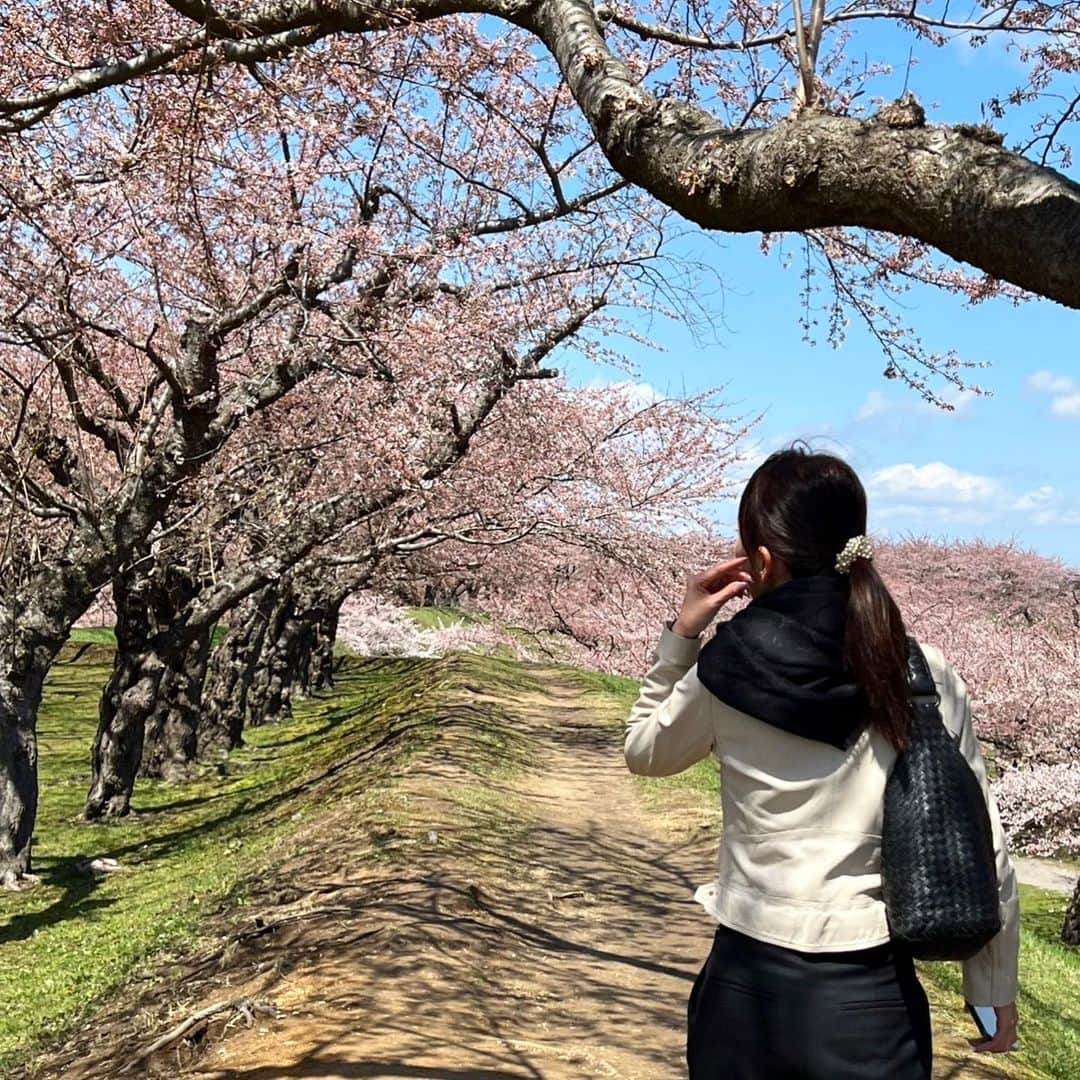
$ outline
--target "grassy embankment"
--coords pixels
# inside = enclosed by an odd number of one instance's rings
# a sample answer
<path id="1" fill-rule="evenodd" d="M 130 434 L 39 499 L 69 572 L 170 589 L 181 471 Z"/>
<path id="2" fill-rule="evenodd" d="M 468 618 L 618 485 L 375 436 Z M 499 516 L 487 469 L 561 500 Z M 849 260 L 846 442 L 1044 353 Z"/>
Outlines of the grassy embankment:
<path id="1" fill-rule="evenodd" d="M 247 886 L 275 864 L 275 852 L 319 825 L 319 818 L 346 798 L 358 801 L 358 819 L 386 824 L 385 795 L 412 758 L 444 736 L 459 709 L 442 690 L 468 683 L 521 686 L 532 683 L 517 666 L 498 659 L 456 656 L 445 660 L 342 659 L 334 694 L 299 703 L 290 721 L 248 731 L 245 748 L 181 785 L 139 781 L 130 818 L 107 825 L 89 825 L 78 820 L 89 781 L 89 751 L 95 731 L 98 693 L 111 663 L 111 631 L 80 631 L 49 677 L 39 726 L 41 799 L 34 853 L 42 884 L 25 892 L 0 894 L 0 1075 L 85 1020 L 96 1003 L 126 989 L 139 974 L 199 943 L 204 915 L 243 904 Z M 470 764 L 480 779 L 508 768 L 519 756 L 512 728 L 491 709 L 481 725 L 470 725 Z M 108 875 L 85 873 L 79 862 L 98 855 L 118 859 L 122 870 Z M 377 845 L 365 858 L 381 858 Z"/>
<path id="2" fill-rule="evenodd" d="M 1007 1057 L 1011 1073 L 1016 1065 L 1015 1076 L 1027 1078 L 1050 1077 L 1059 1080 L 1074 1080 L 1080 1073 L 1080 948 L 1069 948 L 1060 942 L 1060 929 L 1069 897 L 1021 884 L 1021 985 L 1018 1003 L 1021 1017 L 1021 1050 Z M 638 778 L 644 805 L 667 821 L 677 821 L 683 833 L 704 826 L 719 827 L 719 778 L 714 764 L 707 760 L 673 778 Z M 937 1016 L 944 1017 L 951 1028 L 974 1036 L 976 1031 L 964 1012 L 959 964 L 918 962 L 920 977 Z M 631 680 L 583 672 L 577 677 L 584 691 L 605 702 L 614 716 L 625 716 L 637 695 L 638 684 Z"/>

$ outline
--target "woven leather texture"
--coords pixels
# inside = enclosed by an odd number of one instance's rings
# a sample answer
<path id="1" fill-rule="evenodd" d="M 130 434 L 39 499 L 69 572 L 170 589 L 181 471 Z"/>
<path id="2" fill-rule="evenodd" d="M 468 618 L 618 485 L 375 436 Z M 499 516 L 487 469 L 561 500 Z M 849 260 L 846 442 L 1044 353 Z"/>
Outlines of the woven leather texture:
<path id="1" fill-rule="evenodd" d="M 941 718 L 937 694 L 926 660 L 914 639 L 909 640 L 908 669 L 914 709 L 909 747 L 898 756 L 886 785 L 882 845 L 882 875 L 883 895 L 891 936 L 919 959 L 962 960 L 970 958 L 1002 929 L 991 824 L 986 803 L 976 777 Z"/>

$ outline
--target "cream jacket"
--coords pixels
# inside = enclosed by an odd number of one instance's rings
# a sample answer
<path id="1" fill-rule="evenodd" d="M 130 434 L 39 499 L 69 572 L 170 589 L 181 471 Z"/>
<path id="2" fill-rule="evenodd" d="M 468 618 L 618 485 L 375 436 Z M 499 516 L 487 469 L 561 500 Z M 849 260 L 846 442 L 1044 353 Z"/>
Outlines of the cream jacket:
<path id="1" fill-rule="evenodd" d="M 698 680 L 696 660 L 702 641 L 675 634 L 666 624 L 628 721 L 623 752 L 632 772 L 652 776 L 674 775 L 713 753 L 718 762 L 721 779 L 722 834 L 716 879 L 700 887 L 694 895 L 714 920 L 759 939 L 805 951 L 852 950 L 887 942 L 889 936 L 881 890 L 880 857 L 884 788 L 897 752 L 871 724 L 847 751 L 775 728 L 721 702 Z M 993 830 L 1003 929 L 962 968 L 965 999 L 976 1005 L 1006 1005 L 1016 1000 L 1019 927 L 1017 883 L 996 806 L 987 784 L 985 763 L 973 730 L 966 685 L 935 647 L 922 646 L 941 697 L 941 714 L 979 780 L 987 801 Z"/>

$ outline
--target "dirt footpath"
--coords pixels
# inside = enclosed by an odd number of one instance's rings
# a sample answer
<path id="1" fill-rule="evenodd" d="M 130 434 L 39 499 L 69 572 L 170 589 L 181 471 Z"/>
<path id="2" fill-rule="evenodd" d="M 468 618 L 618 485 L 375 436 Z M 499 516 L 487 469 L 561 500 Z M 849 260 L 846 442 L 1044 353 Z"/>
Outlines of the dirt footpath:
<path id="1" fill-rule="evenodd" d="M 214 1004 L 237 1002 L 191 1035 L 137 1061 L 130 1073 L 253 1080 L 292 1078 L 431 1078 L 435 1080 L 558 1080 L 589 1077 L 672 1080 L 682 1077 L 686 997 L 711 941 L 711 927 L 691 899 L 694 887 L 710 875 L 716 839 L 702 831 L 683 841 L 643 812 L 638 788 L 623 767 L 612 722 L 551 671 L 543 697 L 512 706 L 519 723 L 533 735 L 530 767 L 509 777 L 478 778 L 465 767 L 466 741 L 419 762 L 391 791 L 377 796 L 389 804 L 381 826 L 371 833 L 356 829 L 351 805 L 335 808 L 335 825 L 282 863 L 282 892 L 209 972 L 196 970 L 182 987 L 167 1024 L 158 1011 L 155 1031 L 132 1022 L 123 1046 L 87 1047 L 61 1069 L 67 1078 L 116 1076 L 170 1026 Z M 972 1056 L 960 1034 L 937 1030 L 938 1077 L 997 1077 L 1000 1059 Z"/>

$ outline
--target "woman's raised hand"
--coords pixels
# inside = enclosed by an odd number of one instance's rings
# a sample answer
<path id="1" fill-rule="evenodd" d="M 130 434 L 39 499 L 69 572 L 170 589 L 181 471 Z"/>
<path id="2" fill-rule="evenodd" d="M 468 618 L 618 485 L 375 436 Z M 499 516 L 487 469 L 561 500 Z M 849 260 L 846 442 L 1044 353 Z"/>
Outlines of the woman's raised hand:
<path id="1" fill-rule="evenodd" d="M 716 564 L 703 572 L 689 576 L 679 614 L 672 626 L 673 631 L 682 636 L 693 638 L 699 635 L 709 624 L 724 605 L 733 598 L 744 594 L 753 580 L 748 570 L 748 560 L 743 556 Z"/>

